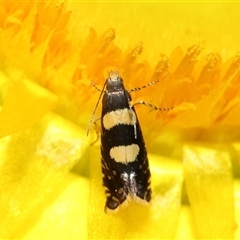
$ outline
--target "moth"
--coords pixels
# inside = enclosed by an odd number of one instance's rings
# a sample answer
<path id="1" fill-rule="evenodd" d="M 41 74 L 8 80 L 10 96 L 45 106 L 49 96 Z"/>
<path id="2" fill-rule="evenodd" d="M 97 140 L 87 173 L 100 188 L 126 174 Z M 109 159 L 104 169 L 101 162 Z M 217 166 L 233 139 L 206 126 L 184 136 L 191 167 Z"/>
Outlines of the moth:
<path id="1" fill-rule="evenodd" d="M 103 184 L 105 188 L 106 196 L 105 212 L 117 212 L 120 206 L 127 205 L 129 201 L 134 201 L 141 204 L 147 204 L 151 199 L 151 176 L 147 154 L 147 152 L 142 132 L 136 112 L 133 105 L 140 104 L 145 104 L 157 110 L 168 110 L 171 108 L 159 108 L 143 101 L 132 104 L 131 91 L 139 90 L 154 83 L 152 82 L 140 88 L 135 88 L 129 91 L 126 90 L 124 86 L 123 79 L 119 76 L 118 72 L 112 72 L 106 80 L 95 108 L 92 118 L 94 114 L 100 99 L 102 98 L 101 127 L 101 163 L 103 178 Z"/>

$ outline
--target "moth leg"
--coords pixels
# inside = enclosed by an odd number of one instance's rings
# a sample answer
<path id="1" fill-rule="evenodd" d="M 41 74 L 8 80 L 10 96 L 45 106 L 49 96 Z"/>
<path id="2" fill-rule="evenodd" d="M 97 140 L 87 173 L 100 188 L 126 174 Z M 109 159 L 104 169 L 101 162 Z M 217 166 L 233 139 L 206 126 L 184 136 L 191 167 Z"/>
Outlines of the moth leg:
<path id="1" fill-rule="evenodd" d="M 174 108 L 174 106 L 169 107 L 165 108 L 158 107 L 150 103 L 146 102 L 142 100 L 140 100 L 140 101 L 132 103 L 131 104 L 132 107 L 139 104 L 142 104 L 151 108 L 152 108 L 152 110 L 167 111 L 168 111 Z"/>
<path id="2" fill-rule="evenodd" d="M 93 123 L 94 124 L 94 128 L 96 133 L 96 139 L 89 145 L 92 146 L 99 140 L 100 136 L 100 127 L 97 123 L 97 121 L 101 119 L 100 117 L 96 119 L 95 119 Z"/>

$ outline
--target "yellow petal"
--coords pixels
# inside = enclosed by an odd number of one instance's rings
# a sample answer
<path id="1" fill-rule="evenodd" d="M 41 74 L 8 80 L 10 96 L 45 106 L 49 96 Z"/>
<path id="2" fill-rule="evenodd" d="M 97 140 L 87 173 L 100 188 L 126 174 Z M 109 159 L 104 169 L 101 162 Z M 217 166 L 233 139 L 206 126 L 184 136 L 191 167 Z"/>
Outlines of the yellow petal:
<path id="1" fill-rule="evenodd" d="M 43 202 L 50 192 L 57 188 L 58 184 L 61 184 L 61 180 L 74 165 L 79 160 L 81 167 L 80 172 L 86 172 L 86 152 L 89 144 L 87 140 L 85 131 L 55 114 L 50 113 L 33 127 L 20 133 L 5 137 L 0 139 L 1 143 L 0 154 L 1 155 L 0 170 L 1 181 L 0 188 L 1 195 L 0 196 L 0 238 L 10 238 L 14 236 L 15 232 L 19 230 L 24 222 L 38 209 L 39 205 Z"/>
<path id="2" fill-rule="evenodd" d="M 55 96 L 43 88 L 35 84 L 30 81 L 25 80 L 17 83 L 8 93 L 5 99 L 0 116 L 0 137 L 1 137 L 23 131 L 29 128 L 35 124 L 51 109 L 52 109 L 56 102 L 56 96 Z"/>
<path id="3" fill-rule="evenodd" d="M 89 185 L 87 179 L 78 176 L 70 173 L 65 177 L 63 178 L 59 185 L 41 205 L 26 221 L 19 231 L 13 236 L 16 238 L 20 238 L 22 235 L 22 239 L 26 240 L 57 239 L 66 239 L 70 240 L 81 239 L 87 239 L 87 224 L 86 220 L 87 216 L 88 196 Z"/>
<path id="4" fill-rule="evenodd" d="M 207 239 L 213 238 L 224 239 L 232 239 L 234 235 L 235 226 L 234 211 L 234 194 L 232 172 L 230 158 L 226 149 L 222 146 L 214 146 L 205 144 L 198 145 L 200 144 L 186 144 L 184 147 L 183 159 L 185 180 L 186 182 L 186 187 L 193 215 L 194 225 L 197 237 Z"/>

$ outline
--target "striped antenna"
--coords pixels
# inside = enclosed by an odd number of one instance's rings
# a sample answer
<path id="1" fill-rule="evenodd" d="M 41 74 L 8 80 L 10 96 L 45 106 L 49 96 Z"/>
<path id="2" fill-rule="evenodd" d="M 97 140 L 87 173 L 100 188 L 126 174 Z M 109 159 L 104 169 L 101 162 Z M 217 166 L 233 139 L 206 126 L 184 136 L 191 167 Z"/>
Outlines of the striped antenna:
<path id="1" fill-rule="evenodd" d="M 150 86 L 159 82 L 159 80 L 154 80 L 156 81 L 149 82 L 148 84 L 144 85 L 141 87 L 137 87 L 129 90 L 128 92 L 130 93 L 134 91 L 139 91 L 145 88 Z"/>
<path id="2" fill-rule="evenodd" d="M 95 83 L 91 80 L 91 85 L 98 91 L 102 92 L 103 89 L 98 88 Z"/>

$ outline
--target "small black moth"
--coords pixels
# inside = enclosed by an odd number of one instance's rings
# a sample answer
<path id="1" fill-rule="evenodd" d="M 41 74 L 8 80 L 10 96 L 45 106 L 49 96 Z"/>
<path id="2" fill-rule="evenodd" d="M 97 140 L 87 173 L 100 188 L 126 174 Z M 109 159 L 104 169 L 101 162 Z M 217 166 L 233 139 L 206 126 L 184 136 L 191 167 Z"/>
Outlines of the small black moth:
<path id="1" fill-rule="evenodd" d="M 101 127 L 101 161 L 103 177 L 103 184 L 106 189 L 106 197 L 105 212 L 114 212 L 118 210 L 121 205 L 126 205 L 130 201 L 134 201 L 143 204 L 147 204 L 151 199 L 150 172 L 146 148 L 139 122 L 133 105 L 138 104 L 145 104 L 157 110 L 168 110 L 172 108 L 158 108 L 148 103 L 141 101 L 132 105 L 131 103 L 132 99 L 130 95 L 131 91 L 139 90 L 156 82 L 150 83 L 140 88 L 136 88 L 129 91 L 126 90 L 123 83 L 123 79 L 119 76 L 118 72 L 112 72 L 106 81 L 101 92 L 100 96 L 93 113 L 90 123 L 91 124 L 93 117 L 100 99 L 103 93 L 102 102 Z M 88 130 L 89 132 L 90 124 Z"/>

